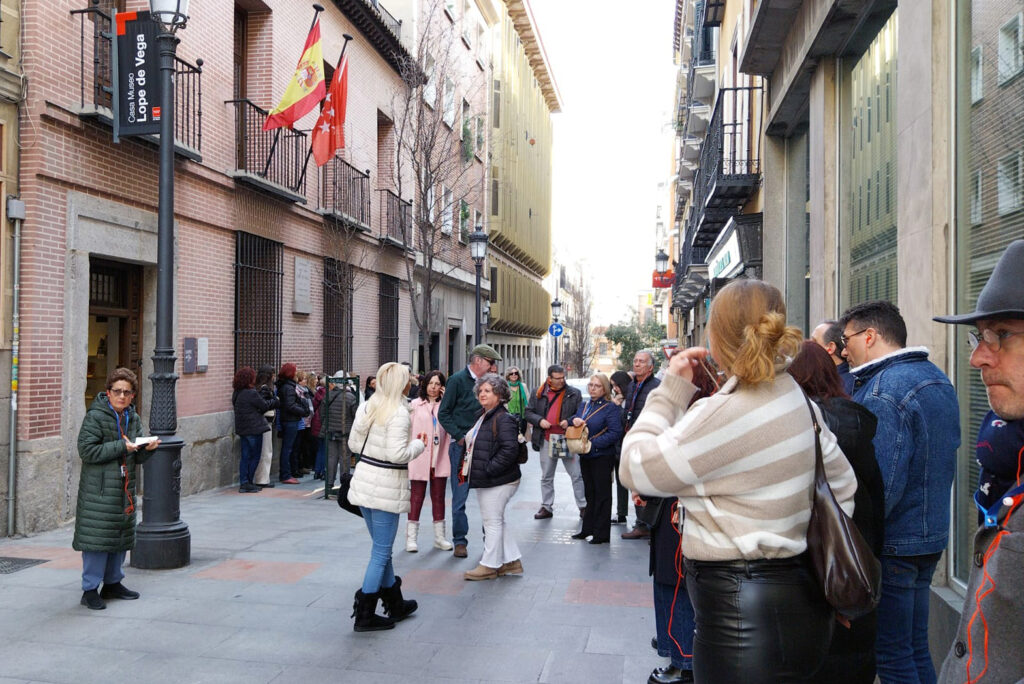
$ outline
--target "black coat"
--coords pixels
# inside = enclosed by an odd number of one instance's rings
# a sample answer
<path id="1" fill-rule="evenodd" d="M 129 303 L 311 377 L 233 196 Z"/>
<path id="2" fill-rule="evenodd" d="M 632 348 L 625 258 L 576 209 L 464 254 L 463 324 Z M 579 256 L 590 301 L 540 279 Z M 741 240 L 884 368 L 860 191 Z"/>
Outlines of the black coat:
<path id="1" fill-rule="evenodd" d="M 469 483 L 471 488 L 482 488 L 493 487 L 514 482 L 520 479 L 521 473 L 518 461 L 518 420 L 508 412 L 504 405 L 500 405 L 484 415 L 481 426 L 474 441 Z"/>
<path id="2" fill-rule="evenodd" d="M 622 418 L 624 427 L 627 432 L 633 425 L 643 409 L 645 405 L 647 397 L 651 391 L 660 385 L 660 380 L 652 375 L 645 379 L 640 385 L 638 392 L 637 386 L 635 381 L 629 385 L 625 392 L 622 408 Z M 636 397 L 633 396 L 634 391 L 637 391 Z"/>
<path id="3" fill-rule="evenodd" d="M 540 451 L 545 438 L 545 430 L 540 427 L 540 421 L 546 418 L 549 407 L 549 402 L 547 394 L 547 383 L 545 382 L 532 394 L 525 411 L 525 419 L 534 426 L 531 440 L 534 450 Z M 560 419 L 570 421 L 577 411 L 581 402 L 581 394 L 579 390 L 569 386 L 565 386 L 560 413 Z"/>
<path id="4" fill-rule="evenodd" d="M 651 530 L 649 573 L 657 583 L 675 586 L 683 576 L 682 554 L 679 548 L 681 536 L 680 529 L 671 523 L 673 503 L 678 500 L 674 498 L 653 498 L 648 501 L 647 507 L 656 512 L 655 522 Z M 678 510 L 681 516 L 683 512 L 681 505 Z M 681 584 L 683 591 L 685 591 L 685 584 Z"/>
<path id="5" fill-rule="evenodd" d="M 280 423 L 296 421 L 310 414 L 310 409 L 306 402 L 298 398 L 297 393 L 297 385 L 293 379 L 278 379 L 278 397 L 280 404 L 278 410 L 278 422 Z"/>
<path id="6" fill-rule="evenodd" d="M 279 401 L 268 391 L 264 394 L 253 388 L 248 388 L 241 390 L 234 390 L 232 398 L 234 409 L 235 433 L 239 435 L 259 435 L 271 429 L 264 415 L 269 410 L 277 408 Z"/>

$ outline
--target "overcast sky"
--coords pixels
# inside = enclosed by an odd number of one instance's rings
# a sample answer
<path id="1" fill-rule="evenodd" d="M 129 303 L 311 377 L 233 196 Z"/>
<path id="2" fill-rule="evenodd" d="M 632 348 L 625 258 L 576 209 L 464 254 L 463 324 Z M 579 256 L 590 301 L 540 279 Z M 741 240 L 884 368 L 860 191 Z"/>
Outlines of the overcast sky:
<path id="1" fill-rule="evenodd" d="M 650 288 L 654 266 L 656 207 L 669 202 L 668 191 L 659 191 L 658 183 L 667 183 L 673 174 L 672 163 L 674 90 L 676 69 L 673 62 L 673 0 L 529 0 L 563 101 L 562 113 L 554 115 L 553 237 L 557 255 L 584 260 L 591 279 L 595 305 L 592 321 L 596 326 L 624 320 L 639 291 Z M 673 208 L 665 207 L 662 214 L 671 222 Z"/>

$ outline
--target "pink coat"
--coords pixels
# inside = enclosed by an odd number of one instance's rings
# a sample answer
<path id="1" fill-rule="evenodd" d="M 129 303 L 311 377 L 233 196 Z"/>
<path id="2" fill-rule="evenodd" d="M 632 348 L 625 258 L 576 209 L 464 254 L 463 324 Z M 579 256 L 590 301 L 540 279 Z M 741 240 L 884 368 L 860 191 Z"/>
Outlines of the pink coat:
<path id="1" fill-rule="evenodd" d="M 436 419 L 441 402 L 430 402 L 417 398 L 410 403 L 412 421 L 410 438 L 414 439 L 426 433 L 426 448 L 419 456 L 409 463 L 408 470 L 409 479 L 425 481 L 429 479 L 431 466 L 434 466 L 434 477 L 450 477 L 450 462 L 448 453 L 450 437 Z M 438 444 L 434 444 L 435 434 Z"/>

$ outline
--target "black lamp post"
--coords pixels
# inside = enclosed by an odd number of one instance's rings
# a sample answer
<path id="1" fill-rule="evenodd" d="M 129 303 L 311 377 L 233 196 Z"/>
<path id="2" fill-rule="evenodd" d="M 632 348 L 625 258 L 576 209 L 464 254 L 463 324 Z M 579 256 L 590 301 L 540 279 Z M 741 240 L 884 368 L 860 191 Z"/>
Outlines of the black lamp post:
<path id="1" fill-rule="evenodd" d="M 557 298 L 551 302 L 552 319 L 556 323 L 558 323 L 561 311 L 561 303 Z M 559 347 L 559 337 L 554 337 L 554 365 L 558 365 Z"/>
<path id="2" fill-rule="evenodd" d="M 154 371 L 150 378 L 152 385 L 150 413 L 150 433 L 161 438 L 161 444 L 144 464 L 144 495 L 143 518 L 137 529 L 135 547 L 131 554 L 131 565 L 138 568 L 155 569 L 184 567 L 190 560 L 190 533 L 188 527 L 180 518 L 180 482 L 182 441 L 177 435 L 175 352 L 173 343 L 174 263 L 174 64 L 177 44 L 176 31 L 184 27 L 188 19 L 188 0 L 150 0 L 151 15 L 162 26 L 159 37 L 162 102 L 160 128 L 158 199 L 158 272 L 156 304 L 156 344 L 153 355 Z"/>
<path id="3" fill-rule="evenodd" d="M 475 264 L 476 279 L 475 284 L 475 336 L 476 344 L 483 344 L 483 328 L 481 314 L 481 283 L 483 262 L 486 256 L 488 237 L 481 225 L 477 224 L 476 228 L 468 237 L 471 255 Z"/>

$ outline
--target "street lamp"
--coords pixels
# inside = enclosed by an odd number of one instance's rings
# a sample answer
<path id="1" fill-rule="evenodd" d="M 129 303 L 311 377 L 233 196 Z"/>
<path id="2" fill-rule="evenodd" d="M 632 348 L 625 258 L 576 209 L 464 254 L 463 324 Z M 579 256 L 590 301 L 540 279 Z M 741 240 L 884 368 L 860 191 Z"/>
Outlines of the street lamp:
<path id="1" fill-rule="evenodd" d="M 184 567 L 190 560 L 190 533 L 188 527 L 180 518 L 180 486 L 182 441 L 177 435 L 175 352 L 173 343 L 174 207 L 174 74 L 177 40 L 175 33 L 187 24 L 188 0 L 150 0 L 151 15 L 160 25 L 159 44 L 162 100 L 161 105 L 158 192 L 158 272 L 156 302 L 156 343 L 153 356 L 154 371 L 150 377 L 152 388 L 150 412 L 150 433 L 161 438 L 161 444 L 144 464 L 144 495 L 143 518 L 137 529 L 135 547 L 131 554 L 131 565 L 138 568 L 155 569 Z"/>
<path id="2" fill-rule="evenodd" d="M 478 223 L 475 229 L 468 237 L 471 256 L 475 264 L 476 277 L 475 284 L 475 333 L 476 344 L 481 344 L 483 340 L 483 328 L 481 314 L 481 283 L 483 262 L 486 256 L 488 237 L 483 230 L 482 225 Z"/>
<path id="3" fill-rule="evenodd" d="M 656 270 L 658 274 L 663 275 L 668 271 L 668 267 L 669 257 L 661 248 L 656 255 Z"/>
<path id="4" fill-rule="evenodd" d="M 557 298 L 551 302 L 551 309 L 553 321 L 558 324 L 561 308 L 561 303 Z M 554 339 L 554 364 L 558 365 L 559 340 L 557 336 Z"/>

